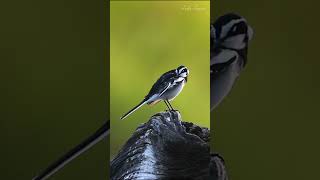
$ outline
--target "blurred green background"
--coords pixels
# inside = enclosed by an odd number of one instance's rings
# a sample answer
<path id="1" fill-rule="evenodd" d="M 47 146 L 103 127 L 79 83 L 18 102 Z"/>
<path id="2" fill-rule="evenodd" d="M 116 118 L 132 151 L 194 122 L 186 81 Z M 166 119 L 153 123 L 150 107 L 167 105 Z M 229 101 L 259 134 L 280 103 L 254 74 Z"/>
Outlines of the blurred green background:
<path id="1" fill-rule="evenodd" d="M 32 0 L 28 1 L 0 1 L 0 20 L 1 24 L 0 33 L 0 118 L 0 180 L 29 180 L 64 153 L 77 144 L 101 126 L 108 116 L 108 80 L 107 41 L 108 21 L 106 1 L 92 1 L 76 0 L 67 1 L 61 0 L 49 1 Z M 63 180 L 78 179 L 76 180 L 106 179 L 109 161 L 107 142 L 103 141 L 82 156 L 72 162 L 50 179 Z"/>
<path id="2" fill-rule="evenodd" d="M 288 179 L 292 180 L 311 179 L 320 179 L 318 171 L 320 158 L 319 154 L 320 150 L 319 141 L 320 133 L 319 129 L 320 125 L 319 117 L 320 87 L 319 80 L 320 76 L 319 41 L 320 26 L 318 22 L 319 13 L 319 1 L 301 1 L 277 0 L 261 1 L 247 0 L 237 1 L 226 0 L 224 1 L 211 1 L 212 21 L 219 16 L 228 12 L 236 12 L 245 17 L 253 28 L 255 33 L 249 48 L 248 65 L 241 75 L 239 80 L 230 95 L 212 115 L 212 127 L 215 131 L 213 145 L 216 151 L 222 154 L 226 162 L 230 179 L 245 180 L 277 180 Z"/>
<path id="3" fill-rule="evenodd" d="M 151 2 L 143 1 L 138 2 L 120 1 L 116 2 L 112 0 L 110 10 L 110 89 L 111 136 L 111 159 L 128 139 L 139 125 L 148 121 L 151 116 L 166 109 L 165 103 L 161 102 L 153 106 L 144 106 L 121 122 L 120 117 L 143 100 L 144 96 L 148 93 L 154 82 L 164 73 L 181 65 L 185 65 L 190 71 L 188 82 L 179 96 L 171 103 L 173 107 L 179 110 L 184 121 L 191 121 L 202 126 L 210 127 L 209 93 L 209 51 L 210 45 L 208 28 L 210 20 L 210 5 L 209 1 L 198 2 L 164 1 L 155 1 Z"/>
<path id="4" fill-rule="evenodd" d="M 49 1 L 32 0 L 28 1 L 1 1 L 0 6 L 0 61 L 0 97 L 0 138 L 1 142 L 0 155 L 0 179 L 8 179 L 12 180 L 29 179 L 62 154 L 78 143 L 99 127 L 108 115 L 108 58 L 107 54 L 108 16 L 106 9 L 109 2 L 103 1 L 63 0 Z M 282 179 L 319 179 L 318 168 L 320 146 L 318 145 L 319 127 L 318 103 L 320 99 L 318 44 L 320 27 L 317 22 L 319 2 L 307 0 L 302 2 L 285 0 L 255 1 L 251 0 L 235 1 L 211 1 L 211 15 L 212 19 L 227 12 L 236 12 L 246 17 L 256 32 L 250 45 L 248 65 L 230 95 L 216 111 L 211 124 L 214 131 L 214 148 L 225 157 L 230 178 L 247 180 Z M 51 178 L 56 180 L 85 179 L 105 179 L 107 175 L 108 153 L 109 148 L 102 142 Z M 135 92 L 135 98 L 118 112 L 120 116 L 141 100 L 153 82 L 163 72 L 178 65 L 165 66 L 158 72 L 149 72 L 150 79 L 140 83 L 147 89 Z M 181 101 L 186 100 L 195 77 L 193 69 L 189 81 L 181 95 L 172 103 L 179 108 Z M 153 113 L 166 107 L 162 104 L 152 107 L 145 107 L 131 116 L 137 117 L 146 113 L 144 117 L 148 117 Z M 135 121 L 134 117 L 130 117 L 124 122 Z"/>

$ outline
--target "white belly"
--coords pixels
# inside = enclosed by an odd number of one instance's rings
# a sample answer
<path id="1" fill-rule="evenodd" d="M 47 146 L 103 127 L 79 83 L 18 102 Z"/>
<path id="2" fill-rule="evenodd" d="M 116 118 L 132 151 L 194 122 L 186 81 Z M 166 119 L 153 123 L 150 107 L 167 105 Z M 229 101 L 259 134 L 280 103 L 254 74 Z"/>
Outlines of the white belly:
<path id="1" fill-rule="evenodd" d="M 163 94 L 161 98 L 164 99 L 166 99 L 170 101 L 174 99 L 175 97 L 179 95 L 183 88 L 185 83 L 185 80 L 182 80 L 184 81 L 178 84 L 173 88 L 169 89 Z"/>

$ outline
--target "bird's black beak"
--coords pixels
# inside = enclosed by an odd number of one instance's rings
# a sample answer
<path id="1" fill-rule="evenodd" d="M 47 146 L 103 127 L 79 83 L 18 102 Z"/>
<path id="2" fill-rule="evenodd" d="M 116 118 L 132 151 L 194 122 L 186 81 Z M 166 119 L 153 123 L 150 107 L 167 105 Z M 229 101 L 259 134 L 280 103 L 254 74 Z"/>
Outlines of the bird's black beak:
<path id="1" fill-rule="evenodd" d="M 189 77 L 185 77 L 185 81 L 187 82 L 188 78 Z"/>

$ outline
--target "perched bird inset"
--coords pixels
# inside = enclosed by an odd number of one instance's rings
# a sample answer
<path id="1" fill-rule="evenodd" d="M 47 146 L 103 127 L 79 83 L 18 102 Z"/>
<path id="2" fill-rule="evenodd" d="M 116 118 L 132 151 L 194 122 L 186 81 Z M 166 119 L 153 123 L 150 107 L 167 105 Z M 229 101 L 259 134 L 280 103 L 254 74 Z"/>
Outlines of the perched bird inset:
<path id="1" fill-rule="evenodd" d="M 149 92 L 141 102 L 131 110 L 121 117 L 122 120 L 131 114 L 145 104 L 152 105 L 157 103 L 161 101 L 162 100 L 164 101 L 169 110 L 174 110 L 171 105 L 169 101 L 173 100 L 182 90 L 184 86 L 187 81 L 188 73 L 189 75 L 189 70 L 184 66 L 179 66 L 177 69 L 171 70 L 163 74 L 154 84 Z"/>
<path id="2" fill-rule="evenodd" d="M 211 37 L 210 42 L 210 76 L 211 82 L 210 80 L 211 97 L 210 95 L 211 110 L 215 108 L 225 97 L 229 93 L 239 74 L 246 64 L 247 60 L 248 43 L 251 39 L 253 34 L 252 28 L 248 25 L 246 20 L 242 17 L 233 13 L 229 13 L 220 17 L 211 25 L 210 30 Z"/>

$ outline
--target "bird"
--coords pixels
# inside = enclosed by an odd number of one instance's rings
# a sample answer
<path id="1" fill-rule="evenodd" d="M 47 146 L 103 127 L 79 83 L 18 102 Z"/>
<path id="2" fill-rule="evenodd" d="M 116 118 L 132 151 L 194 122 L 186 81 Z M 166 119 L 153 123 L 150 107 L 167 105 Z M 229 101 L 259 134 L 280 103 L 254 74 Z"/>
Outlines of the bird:
<path id="1" fill-rule="evenodd" d="M 246 65 L 247 61 L 248 45 L 253 36 L 253 31 L 252 27 L 248 25 L 247 20 L 241 16 L 234 13 L 229 13 L 219 17 L 215 22 L 211 23 L 210 28 L 210 103 L 211 111 L 216 108 L 229 93 L 230 92 L 240 73 Z"/>
<path id="2" fill-rule="evenodd" d="M 152 105 L 156 104 L 161 101 L 161 100 L 165 102 L 166 105 L 169 110 L 175 110 L 172 106 L 169 101 L 171 101 L 180 94 L 184 86 L 187 82 L 189 72 L 188 68 L 182 65 L 180 65 L 180 66 L 163 74 L 153 85 L 149 92 L 140 103 L 133 108 L 125 114 L 119 119 L 123 120 L 124 119 L 137 110 L 145 104 Z"/>

